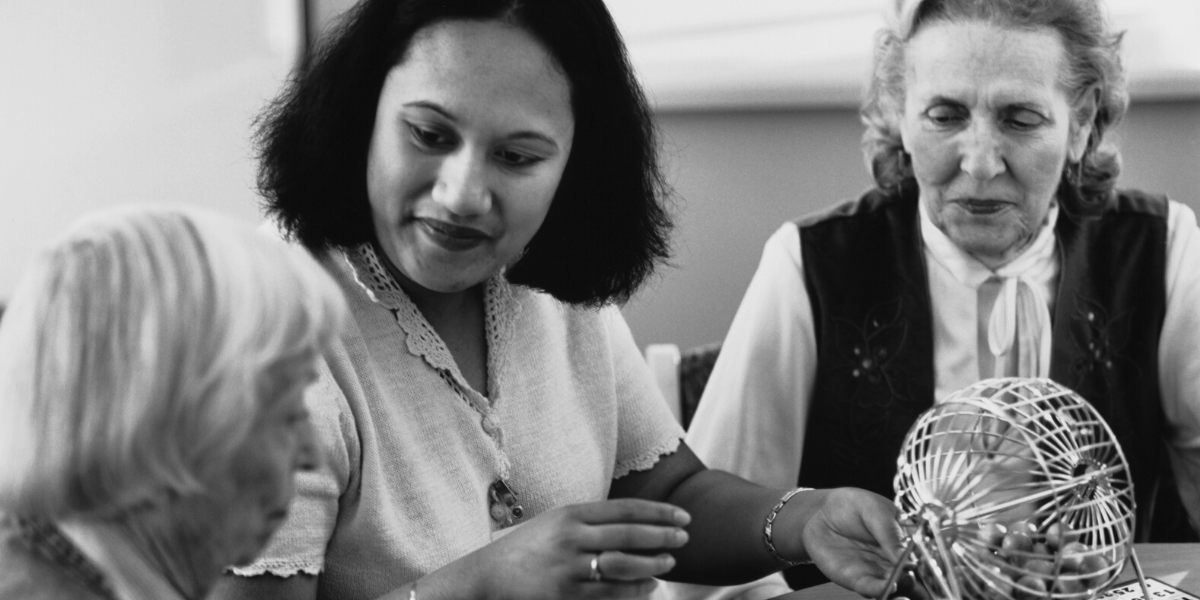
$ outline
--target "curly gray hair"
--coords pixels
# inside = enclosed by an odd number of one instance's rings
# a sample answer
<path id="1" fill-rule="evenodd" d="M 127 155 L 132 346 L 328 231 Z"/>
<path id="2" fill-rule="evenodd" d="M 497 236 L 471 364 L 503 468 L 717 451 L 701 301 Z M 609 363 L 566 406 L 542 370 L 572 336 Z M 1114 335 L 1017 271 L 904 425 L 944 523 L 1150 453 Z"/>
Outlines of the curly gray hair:
<path id="1" fill-rule="evenodd" d="M 1077 198 L 1081 205 L 1068 207 L 1077 211 L 1105 205 L 1111 197 L 1121 166 L 1120 152 L 1107 136 L 1124 115 L 1128 105 L 1127 87 L 1119 53 L 1122 33 L 1111 33 L 1097 0 L 896 0 L 894 21 L 876 34 L 872 75 L 859 115 L 866 128 L 861 144 L 867 166 L 879 188 L 892 190 L 913 179 L 913 172 L 899 134 L 905 99 L 905 50 L 908 43 L 925 24 L 942 21 L 983 21 L 1004 27 L 1024 29 L 1049 27 L 1060 34 L 1068 60 L 1061 82 L 1072 100 L 1072 131 L 1090 117 L 1093 126 L 1080 161 L 1066 163 L 1060 189 L 1067 188 L 1062 200 Z M 1087 100 L 1094 93 L 1094 103 Z"/>

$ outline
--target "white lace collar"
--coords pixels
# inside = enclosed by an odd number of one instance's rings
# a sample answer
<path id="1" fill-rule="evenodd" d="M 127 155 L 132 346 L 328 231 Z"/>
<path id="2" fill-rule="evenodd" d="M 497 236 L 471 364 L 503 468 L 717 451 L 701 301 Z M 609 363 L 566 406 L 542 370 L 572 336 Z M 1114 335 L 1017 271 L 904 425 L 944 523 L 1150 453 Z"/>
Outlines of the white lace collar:
<path id="1" fill-rule="evenodd" d="M 502 271 L 488 279 L 485 285 L 485 331 L 487 343 L 488 381 L 490 400 L 467 383 L 446 345 L 414 303 L 395 280 L 371 243 L 365 243 L 345 251 L 345 257 L 357 283 L 373 301 L 392 312 L 406 335 L 406 345 L 410 353 L 421 358 L 432 368 L 438 371 L 467 400 L 478 410 L 486 414 L 502 394 L 505 365 L 516 319 L 520 312 L 519 289 L 507 282 Z"/>

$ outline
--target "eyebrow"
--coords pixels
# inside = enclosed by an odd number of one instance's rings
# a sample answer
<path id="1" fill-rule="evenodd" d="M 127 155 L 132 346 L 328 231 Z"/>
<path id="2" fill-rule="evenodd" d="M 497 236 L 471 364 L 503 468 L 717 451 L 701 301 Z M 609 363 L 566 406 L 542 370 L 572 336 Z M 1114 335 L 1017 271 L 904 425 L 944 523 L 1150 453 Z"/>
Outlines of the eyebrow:
<path id="1" fill-rule="evenodd" d="M 963 105 L 964 102 L 956 98 L 939 94 L 925 100 L 926 105 L 947 104 Z"/>
<path id="2" fill-rule="evenodd" d="M 543 133 L 532 130 L 522 130 L 513 133 L 507 136 L 508 139 L 537 141 L 550 145 L 555 151 L 559 151 L 559 145 L 554 139 Z M 458 123 L 458 119 L 449 111 L 439 104 L 429 101 L 413 101 L 401 105 L 407 108 L 420 108 L 429 110 L 438 114 L 453 123 Z"/>
<path id="3" fill-rule="evenodd" d="M 402 104 L 406 108 L 421 108 L 433 111 L 453 122 L 457 122 L 457 119 L 447 110 L 440 105 L 436 103 L 428 101 L 414 101 Z"/>

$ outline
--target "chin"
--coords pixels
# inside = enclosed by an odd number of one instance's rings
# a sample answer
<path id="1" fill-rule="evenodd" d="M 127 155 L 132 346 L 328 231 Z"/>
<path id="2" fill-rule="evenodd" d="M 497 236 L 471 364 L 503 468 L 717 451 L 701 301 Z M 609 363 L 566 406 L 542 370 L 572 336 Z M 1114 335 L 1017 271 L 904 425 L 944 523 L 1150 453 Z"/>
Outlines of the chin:
<path id="1" fill-rule="evenodd" d="M 991 261 L 1000 261 L 1005 262 L 1015 256 L 1013 249 L 1018 245 L 1010 240 L 1004 240 L 992 238 L 988 239 L 982 239 L 977 237 L 953 241 L 963 250 L 976 257 L 985 258 Z"/>
<path id="2" fill-rule="evenodd" d="M 464 291 L 488 279 L 484 277 L 477 281 L 449 281 L 432 278 L 416 282 L 422 287 L 432 292 L 444 294 L 451 294 Z"/>
<path id="3" fill-rule="evenodd" d="M 448 294 L 462 292 L 488 280 L 496 272 L 493 270 L 477 269 L 465 269 L 459 266 L 445 265 L 436 273 L 425 270 L 418 278 L 414 278 L 414 282 L 429 291 Z"/>
<path id="4" fill-rule="evenodd" d="M 232 548 L 230 554 L 232 559 L 226 562 L 230 565 L 240 567 L 246 566 L 254 562 L 257 558 L 267 546 L 274 534 L 275 528 L 270 528 L 251 539 L 239 540 L 241 543 Z"/>

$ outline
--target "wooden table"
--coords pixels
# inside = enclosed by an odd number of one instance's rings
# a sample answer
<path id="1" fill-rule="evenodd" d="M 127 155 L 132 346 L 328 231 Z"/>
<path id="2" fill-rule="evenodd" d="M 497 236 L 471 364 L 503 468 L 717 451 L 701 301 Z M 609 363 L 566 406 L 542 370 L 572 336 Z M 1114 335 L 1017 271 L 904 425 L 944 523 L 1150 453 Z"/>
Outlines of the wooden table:
<path id="1" fill-rule="evenodd" d="M 1158 579 L 1193 594 L 1200 595 L 1200 544 L 1136 544 L 1135 550 L 1146 577 Z M 797 591 L 777 597 L 772 600 L 862 600 L 861 596 L 834 584 L 829 583 L 822 585 Z M 1116 581 L 1120 583 L 1136 578 L 1131 563 L 1127 563 L 1125 569 Z"/>

